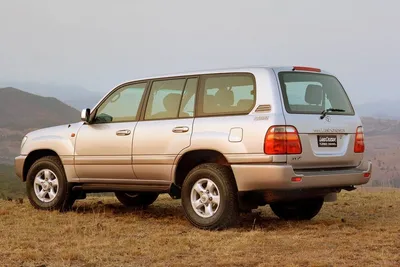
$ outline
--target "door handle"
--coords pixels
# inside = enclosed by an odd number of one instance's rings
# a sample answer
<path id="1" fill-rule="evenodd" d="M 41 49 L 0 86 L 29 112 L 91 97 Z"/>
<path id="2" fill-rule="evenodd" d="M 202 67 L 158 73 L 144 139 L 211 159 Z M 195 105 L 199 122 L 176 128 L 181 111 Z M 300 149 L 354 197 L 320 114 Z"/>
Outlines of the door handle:
<path id="1" fill-rule="evenodd" d="M 175 133 L 184 133 L 189 131 L 189 127 L 185 126 L 180 126 L 173 128 L 172 132 L 173 131 Z"/>
<path id="2" fill-rule="evenodd" d="M 131 131 L 126 129 L 124 130 L 120 130 L 116 132 L 116 135 L 119 136 L 123 136 L 130 135 Z"/>

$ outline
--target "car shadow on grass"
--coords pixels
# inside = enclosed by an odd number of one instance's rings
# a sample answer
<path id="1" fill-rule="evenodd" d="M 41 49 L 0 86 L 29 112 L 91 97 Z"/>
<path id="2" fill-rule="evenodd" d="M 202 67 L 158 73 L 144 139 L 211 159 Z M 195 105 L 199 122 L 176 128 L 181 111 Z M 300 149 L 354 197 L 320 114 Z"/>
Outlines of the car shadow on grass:
<path id="1" fill-rule="evenodd" d="M 117 201 L 114 202 L 109 200 L 105 202 L 98 200 L 100 201 L 80 202 L 78 201 L 73 207 L 71 211 L 81 214 L 103 213 L 104 214 L 116 216 L 133 215 L 143 216 L 147 218 L 147 219 L 152 218 L 159 219 L 167 217 L 175 217 L 184 218 L 184 214 L 179 202 L 177 201 L 169 202 L 163 201 L 157 201 L 153 204 L 147 207 L 127 207 L 121 204 Z"/>
<path id="2" fill-rule="evenodd" d="M 124 206 L 117 201 L 109 200 L 105 201 L 100 200 L 82 201 L 78 201 L 70 212 L 75 212 L 81 214 L 94 214 L 92 213 L 104 214 L 108 217 L 133 216 L 139 217 L 147 220 L 151 219 L 160 220 L 170 219 L 171 220 L 186 221 L 183 209 L 179 200 L 161 200 L 156 202 L 148 207 L 128 207 Z M 276 230 L 282 227 L 290 226 L 294 224 L 298 224 L 298 222 L 288 222 L 280 219 L 271 214 L 265 213 L 266 206 L 248 213 L 241 213 L 237 224 L 230 228 L 238 231 L 261 230 Z M 262 209 L 265 212 L 261 212 Z"/>
<path id="3" fill-rule="evenodd" d="M 180 200 L 175 200 L 164 198 L 159 199 L 148 207 L 127 207 L 122 205 L 114 198 L 92 198 L 76 202 L 71 211 L 80 214 L 91 214 L 95 213 L 102 214 L 110 218 L 114 217 L 133 216 L 148 220 L 154 219 L 155 221 L 162 220 L 168 220 L 187 221 Z M 327 214 L 323 215 L 319 215 L 313 219 L 308 221 L 288 221 L 282 220 L 274 215 L 268 206 L 264 206 L 249 213 L 242 213 L 236 225 L 230 229 L 238 231 L 245 231 L 254 230 L 271 231 L 292 228 L 300 228 L 304 230 L 309 230 L 316 229 L 320 227 L 352 227 L 361 228 L 360 220 L 355 224 L 342 217 Z"/>

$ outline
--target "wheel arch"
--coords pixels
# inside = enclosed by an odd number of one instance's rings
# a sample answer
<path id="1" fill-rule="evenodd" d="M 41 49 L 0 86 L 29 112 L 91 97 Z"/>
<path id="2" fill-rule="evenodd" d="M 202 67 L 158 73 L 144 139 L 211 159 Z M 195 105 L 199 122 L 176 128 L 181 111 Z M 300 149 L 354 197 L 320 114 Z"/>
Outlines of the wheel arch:
<path id="1" fill-rule="evenodd" d="M 180 197 L 180 189 L 187 175 L 192 169 L 201 164 L 208 163 L 215 163 L 226 166 L 229 168 L 232 173 L 232 177 L 234 177 L 230 164 L 225 156 L 220 152 L 216 150 L 208 149 L 200 149 L 198 150 L 192 150 L 185 153 L 179 158 L 175 168 L 173 172 L 173 182 L 174 188 L 172 195 L 176 197 Z M 235 186 L 237 181 L 234 178 Z"/>
<path id="2" fill-rule="evenodd" d="M 54 150 L 48 149 L 39 149 L 30 152 L 25 160 L 23 168 L 23 181 L 26 182 L 28 172 L 31 167 L 35 162 L 41 158 L 48 156 L 53 156 L 57 157 L 60 161 L 61 163 L 61 159 L 60 157 Z"/>

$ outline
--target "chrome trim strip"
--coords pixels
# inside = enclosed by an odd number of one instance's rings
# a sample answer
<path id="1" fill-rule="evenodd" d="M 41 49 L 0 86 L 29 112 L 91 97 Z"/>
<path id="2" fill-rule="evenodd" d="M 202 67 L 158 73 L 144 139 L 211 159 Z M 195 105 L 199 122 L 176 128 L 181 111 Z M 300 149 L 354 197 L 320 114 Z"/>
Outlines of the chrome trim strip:
<path id="1" fill-rule="evenodd" d="M 264 154 L 224 154 L 229 163 L 233 164 L 248 163 L 272 163 L 273 161 L 273 156 Z"/>
<path id="2" fill-rule="evenodd" d="M 74 156 L 60 156 L 60 158 L 62 162 L 63 165 L 73 165 L 74 163 Z"/>
<path id="3" fill-rule="evenodd" d="M 130 155 L 128 156 L 75 156 L 75 165 L 130 165 L 132 164 L 132 160 Z"/>
<path id="4" fill-rule="evenodd" d="M 101 184 L 116 184 L 143 185 L 147 185 L 152 186 L 150 185 L 159 186 L 167 186 L 171 184 L 171 181 L 159 180 L 143 180 L 133 179 L 131 180 L 127 179 L 101 178 L 82 178 L 78 181 L 80 181 L 80 183 Z"/>
<path id="5" fill-rule="evenodd" d="M 173 165 L 176 155 L 133 155 L 132 158 L 132 164 L 135 165 L 148 165 L 146 164 L 155 165 Z"/>

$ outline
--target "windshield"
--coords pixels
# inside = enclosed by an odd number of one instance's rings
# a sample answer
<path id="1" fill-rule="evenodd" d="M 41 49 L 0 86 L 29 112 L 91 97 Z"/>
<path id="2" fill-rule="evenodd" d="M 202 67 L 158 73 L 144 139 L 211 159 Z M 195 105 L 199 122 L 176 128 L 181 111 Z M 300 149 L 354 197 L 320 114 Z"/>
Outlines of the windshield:
<path id="1" fill-rule="evenodd" d="M 299 72 L 281 72 L 278 74 L 287 113 L 308 114 L 320 114 L 325 110 L 330 109 L 337 110 L 328 113 L 330 114 L 354 115 L 354 111 L 347 95 L 340 83 L 336 78 L 330 75 Z"/>

